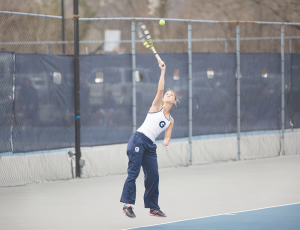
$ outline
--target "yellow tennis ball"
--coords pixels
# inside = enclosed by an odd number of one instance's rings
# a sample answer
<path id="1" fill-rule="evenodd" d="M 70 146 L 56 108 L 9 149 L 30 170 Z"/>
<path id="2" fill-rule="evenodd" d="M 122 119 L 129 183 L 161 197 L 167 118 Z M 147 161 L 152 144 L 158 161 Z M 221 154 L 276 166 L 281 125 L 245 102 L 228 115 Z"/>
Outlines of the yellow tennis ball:
<path id="1" fill-rule="evenodd" d="M 162 27 L 165 23 L 165 22 L 162 18 L 159 22 L 159 23 Z"/>

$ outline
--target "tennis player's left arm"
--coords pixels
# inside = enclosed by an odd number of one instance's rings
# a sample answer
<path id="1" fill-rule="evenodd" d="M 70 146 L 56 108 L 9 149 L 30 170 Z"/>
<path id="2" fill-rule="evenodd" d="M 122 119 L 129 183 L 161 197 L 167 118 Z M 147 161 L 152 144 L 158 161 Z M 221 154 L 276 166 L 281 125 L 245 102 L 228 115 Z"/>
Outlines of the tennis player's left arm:
<path id="1" fill-rule="evenodd" d="M 169 145 L 170 139 L 171 139 L 171 135 L 174 124 L 174 120 L 171 116 L 171 122 L 168 128 L 166 129 L 165 133 L 165 137 L 163 143 L 163 145 L 164 147 Z"/>

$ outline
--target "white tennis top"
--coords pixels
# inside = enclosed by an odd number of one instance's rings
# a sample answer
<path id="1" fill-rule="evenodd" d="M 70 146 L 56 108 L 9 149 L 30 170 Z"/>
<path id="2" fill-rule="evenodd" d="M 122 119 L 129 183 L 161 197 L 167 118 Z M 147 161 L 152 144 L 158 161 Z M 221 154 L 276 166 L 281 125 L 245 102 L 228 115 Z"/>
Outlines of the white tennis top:
<path id="1" fill-rule="evenodd" d="M 140 128 L 137 131 L 142 133 L 152 140 L 154 143 L 155 141 L 155 140 L 160 133 L 166 130 L 169 126 L 171 122 L 171 115 L 170 113 L 170 118 L 169 120 L 165 117 L 163 107 L 160 111 L 152 113 L 148 113 L 144 122 Z"/>

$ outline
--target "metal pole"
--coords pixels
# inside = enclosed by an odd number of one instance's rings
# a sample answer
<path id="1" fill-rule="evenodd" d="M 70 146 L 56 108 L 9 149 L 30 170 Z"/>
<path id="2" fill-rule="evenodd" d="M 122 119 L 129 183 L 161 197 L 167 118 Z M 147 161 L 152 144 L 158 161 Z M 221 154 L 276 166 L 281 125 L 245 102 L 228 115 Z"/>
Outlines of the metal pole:
<path id="1" fill-rule="evenodd" d="M 105 54 L 105 41 L 103 41 L 102 46 L 102 54 Z"/>
<path id="2" fill-rule="evenodd" d="M 237 63 L 237 150 L 238 160 L 240 160 L 240 27 L 238 24 L 236 27 L 236 45 Z"/>
<path id="3" fill-rule="evenodd" d="M 12 94 L 12 98 L 13 106 L 12 111 L 11 130 L 11 150 L 12 154 L 14 152 L 13 141 L 14 122 L 15 112 L 15 76 L 16 70 L 15 66 L 16 64 L 15 53 L 13 53 L 13 75 L 12 82 L 13 80 Z"/>
<path id="4" fill-rule="evenodd" d="M 284 26 L 281 26 L 281 76 L 282 80 L 281 87 L 281 130 L 281 150 L 280 155 L 284 155 L 285 154 L 284 149 L 284 113 L 285 110 L 284 105 Z"/>
<path id="5" fill-rule="evenodd" d="M 283 25 L 281 24 L 288 25 L 300 25 L 300 23 L 288 22 L 276 22 L 256 21 L 224 21 L 204 20 L 184 19 L 164 18 L 165 21 L 187 22 L 189 23 L 193 22 L 202 23 L 216 23 L 214 24 L 224 23 L 228 24 L 230 23 L 235 24 L 240 23 L 244 24 L 245 23 L 250 24 L 248 23 L 258 24 L 262 24 L 279 25 Z M 162 18 L 150 18 L 134 17 L 136 18 L 130 17 L 112 17 L 110 18 L 82 18 L 79 20 L 86 21 L 93 21 L 104 20 L 102 21 L 109 20 L 121 20 L 119 21 L 126 20 L 130 20 L 149 21 L 158 21 Z M 0 12 L 1 14 L 1 10 Z"/>
<path id="6" fill-rule="evenodd" d="M 49 44 L 47 44 L 46 47 L 46 53 L 49 54 Z"/>
<path id="7" fill-rule="evenodd" d="M 135 21 L 132 21 L 131 24 L 131 38 L 132 48 L 131 52 L 132 58 L 132 113 L 133 121 L 132 119 L 133 125 L 133 132 L 137 131 L 136 130 L 136 81 L 135 76 L 136 70 L 136 66 L 135 41 Z"/>
<path id="8" fill-rule="evenodd" d="M 192 165 L 192 40 L 191 42 L 192 36 L 192 26 L 190 22 L 188 25 L 188 65 L 189 69 L 188 70 L 189 88 L 189 164 Z"/>
<path id="9" fill-rule="evenodd" d="M 165 53 L 165 41 L 163 41 L 163 53 Z"/>
<path id="10" fill-rule="evenodd" d="M 66 42 L 58 41 L 21 41 L 19 42 L 0 42 L 0 45 L 44 45 L 48 44 L 49 45 L 53 45 L 68 44 L 68 43 L 72 44 L 75 42 L 73 41 Z M 240 38 L 240 41 L 246 41 L 267 40 L 281 40 L 281 39 L 280 35 L 279 37 L 248 37 Z M 151 41 L 155 43 L 155 44 L 161 42 L 161 43 L 180 42 L 188 42 L 188 39 L 155 39 Z M 79 44 L 103 44 L 103 48 L 104 46 L 104 41 L 105 43 L 106 44 L 111 43 L 115 43 L 115 41 L 95 40 L 86 40 L 84 41 L 80 41 Z M 205 38 L 201 39 L 192 39 L 192 42 L 213 42 L 226 41 L 226 38 Z M 285 40 L 294 39 L 300 39 L 300 36 L 294 36 L 286 37 L 285 35 Z M 120 40 L 119 42 L 123 44 L 131 44 L 131 39 L 129 40 Z M 230 38 L 231 41 L 236 41 L 236 38 Z"/>
<path id="11" fill-rule="evenodd" d="M 225 53 L 228 53 L 228 41 L 225 41 Z"/>
<path id="12" fill-rule="evenodd" d="M 61 19 L 61 16 L 47 15 L 38 14 L 24 13 L 19 12 L 5 11 L 0 11 L 0 14 L 18 15 L 27 16 L 42 17 L 48 18 L 52 18 Z"/>
<path id="13" fill-rule="evenodd" d="M 289 52 L 292 53 L 292 40 L 290 38 L 289 43 Z"/>
<path id="14" fill-rule="evenodd" d="M 76 170 L 76 177 L 80 177 L 81 176 L 80 163 L 81 154 L 80 143 L 80 92 L 79 69 L 79 21 L 78 4 L 78 0 L 73 0 L 73 5 L 74 33 L 74 77 L 75 109 L 75 138 Z"/>
<path id="15" fill-rule="evenodd" d="M 223 23 L 244 23 L 262 24 L 279 25 L 283 25 L 281 24 L 288 25 L 300 25 L 300 23 L 290 22 L 278 22 L 258 21 L 225 21 L 205 20 L 184 19 L 164 18 L 165 21 L 187 22 L 208 23 L 212 23 L 216 24 Z M 83 21 L 103 21 L 110 20 L 110 21 L 115 20 L 122 21 L 127 20 L 127 21 L 131 20 L 135 20 L 146 21 L 144 20 L 151 21 L 157 21 L 161 19 L 162 18 L 150 18 L 134 17 L 136 18 L 130 17 L 112 17 L 110 18 L 81 18 L 78 20 Z M 0 11 L 0 14 L 22 15 L 25 16 L 34 16 L 39 17 L 54 18 L 61 19 L 61 16 L 48 15 L 36 14 L 25 13 L 6 11 Z"/>
<path id="16" fill-rule="evenodd" d="M 65 34 L 64 19 L 64 0 L 61 0 L 61 6 L 62 22 L 62 40 L 64 43 L 65 39 Z M 62 47 L 62 54 L 65 54 L 65 45 L 63 42 Z"/>

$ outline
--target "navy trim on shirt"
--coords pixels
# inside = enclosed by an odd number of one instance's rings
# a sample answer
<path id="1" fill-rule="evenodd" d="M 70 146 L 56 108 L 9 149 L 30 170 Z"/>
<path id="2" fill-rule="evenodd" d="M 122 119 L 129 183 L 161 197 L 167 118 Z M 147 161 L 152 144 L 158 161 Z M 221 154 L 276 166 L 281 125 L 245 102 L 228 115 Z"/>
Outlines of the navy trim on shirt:
<path id="1" fill-rule="evenodd" d="M 162 106 L 162 109 L 156 112 L 147 112 L 151 114 L 160 112 L 163 108 Z"/>
<path id="2" fill-rule="evenodd" d="M 161 110 L 160 110 L 156 112 L 149 112 L 147 113 L 152 114 L 160 112 L 162 110 L 163 110 L 163 106 Z M 164 113 L 163 111 L 163 113 L 164 115 L 167 120 L 170 121 L 171 121 L 171 114 L 169 112 L 170 119 L 166 118 L 165 114 Z"/>

